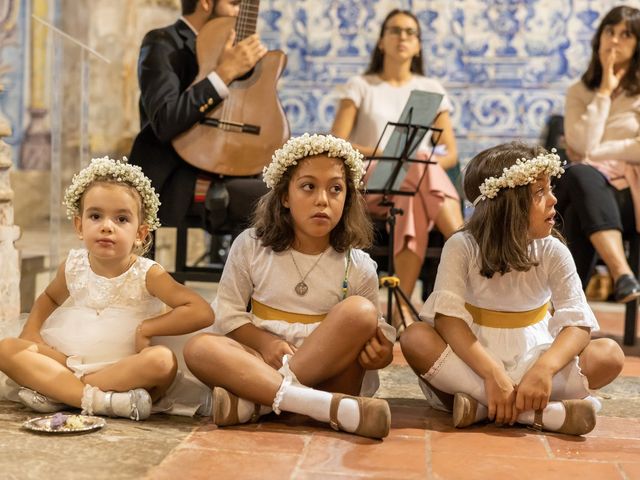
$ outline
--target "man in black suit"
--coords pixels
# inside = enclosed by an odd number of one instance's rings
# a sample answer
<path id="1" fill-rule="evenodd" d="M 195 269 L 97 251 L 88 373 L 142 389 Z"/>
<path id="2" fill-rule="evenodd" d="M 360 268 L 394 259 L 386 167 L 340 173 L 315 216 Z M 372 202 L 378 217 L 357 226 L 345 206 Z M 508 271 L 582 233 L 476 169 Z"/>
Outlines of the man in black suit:
<path id="1" fill-rule="evenodd" d="M 159 194 L 162 203 L 159 214 L 162 224 L 166 226 L 178 226 L 187 215 L 203 216 L 203 227 L 211 226 L 211 215 L 206 212 L 202 202 L 194 201 L 197 183 L 202 198 L 206 193 L 211 176 L 190 165 L 180 157 L 171 144 L 171 140 L 204 118 L 207 112 L 220 104 L 228 95 L 227 85 L 250 70 L 267 51 L 255 33 L 233 46 L 233 35 L 229 37 L 216 67 L 202 80 L 192 85 L 198 73 L 195 45 L 197 33 L 209 19 L 222 16 L 238 16 L 240 0 L 182 0 L 182 16 L 175 24 L 148 32 L 142 42 L 138 65 L 138 75 L 141 94 L 139 103 L 141 130 L 134 142 L 130 158 L 131 163 L 140 165 Z M 266 189 L 259 179 L 246 180 L 235 188 L 245 201 L 257 199 Z M 240 205 L 229 193 L 229 208 L 241 211 L 246 219 L 250 205 Z M 209 225 L 204 221 L 209 216 Z"/>

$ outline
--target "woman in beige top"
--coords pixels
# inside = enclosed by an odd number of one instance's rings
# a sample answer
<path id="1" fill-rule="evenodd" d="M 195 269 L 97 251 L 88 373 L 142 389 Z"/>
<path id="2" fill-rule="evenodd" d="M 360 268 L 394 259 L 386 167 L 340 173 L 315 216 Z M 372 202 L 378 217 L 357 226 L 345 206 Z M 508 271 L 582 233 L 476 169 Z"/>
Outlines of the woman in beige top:
<path id="1" fill-rule="evenodd" d="M 597 253 L 607 266 L 615 282 L 614 293 L 616 301 L 627 302 L 640 296 L 640 284 L 633 274 L 625 256 L 622 235 L 637 234 L 637 216 L 640 211 L 640 51 L 638 43 L 640 36 L 640 9 L 620 5 L 608 12 L 597 29 L 592 42 L 593 50 L 590 65 L 580 80 L 568 89 L 565 110 L 565 135 L 568 156 L 571 161 L 566 173 L 557 183 L 556 190 L 558 200 L 557 209 L 563 220 L 563 229 L 584 287 L 593 271 Z"/>

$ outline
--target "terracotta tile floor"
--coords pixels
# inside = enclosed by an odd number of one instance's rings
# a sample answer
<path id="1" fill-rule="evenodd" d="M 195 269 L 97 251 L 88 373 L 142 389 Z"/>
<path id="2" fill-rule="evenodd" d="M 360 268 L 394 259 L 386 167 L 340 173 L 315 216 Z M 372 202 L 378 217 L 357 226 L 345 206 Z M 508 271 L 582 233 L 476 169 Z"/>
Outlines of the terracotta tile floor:
<path id="1" fill-rule="evenodd" d="M 255 425 L 219 429 L 209 425 L 199 426 L 158 465 L 148 472 L 147 479 L 202 478 L 321 479 L 373 478 L 380 479 L 488 479 L 494 480 L 520 478 L 553 479 L 640 479 L 640 410 L 627 419 L 600 415 L 596 430 L 583 437 L 539 433 L 523 428 L 503 428 L 487 425 L 460 430 L 452 429 L 448 415 L 430 409 L 419 400 L 391 399 L 392 429 L 389 437 L 382 441 L 370 440 L 332 431 L 296 415 L 269 417 Z M 622 311 L 596 312 L 602 324 L 602 335 L 619 336 L 622 331 Z M 640 377 L 640 360 L 635 346 L 628 356 L 623 375 Z M 396 346 L 395 366 L 405 366 L 406 362 Z"/>

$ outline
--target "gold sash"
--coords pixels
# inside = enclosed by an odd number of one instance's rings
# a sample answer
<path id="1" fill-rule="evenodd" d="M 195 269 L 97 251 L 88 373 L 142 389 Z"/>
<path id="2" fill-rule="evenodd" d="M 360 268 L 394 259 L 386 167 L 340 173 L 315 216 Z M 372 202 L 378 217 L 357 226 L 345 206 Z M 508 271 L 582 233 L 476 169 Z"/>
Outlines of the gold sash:
<path id="1" fill-rule="evenodd" d="M 326 317 L 326 314 L 313 315 L 288 312 L 268 306 L 252 298 L 251 301 L 251 310 L 254 315 L 264 320 L 281 320 L 290 323 L 301 323 L 308 324 L 320 322 Z"/>
<path id="2" fill-rule="evenodd" d="M 544 319 L 551 304 L 547 303 L 535 309 L 527 311 L 515 312 L 496 311 L 477 307 L 465 302 L 465 307 L 469 312 L 473 318 L 474 323 L 483 326 L 494 328 L 523 328 L 538 323 Z"/>

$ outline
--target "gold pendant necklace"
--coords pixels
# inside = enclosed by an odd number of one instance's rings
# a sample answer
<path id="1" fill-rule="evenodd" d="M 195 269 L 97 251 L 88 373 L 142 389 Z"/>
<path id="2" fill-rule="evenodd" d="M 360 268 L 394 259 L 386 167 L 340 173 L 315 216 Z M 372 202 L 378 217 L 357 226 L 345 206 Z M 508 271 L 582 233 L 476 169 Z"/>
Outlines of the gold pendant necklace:
<path id="1" fill-rule="evenodd" d="M 295 258 L 293 254 L 293 250 L 291 248 L 290 252 L 294 265 L 301 279 L 295 286 L 294 289 L 297 295 L 302 296 L 306 295 L 308 291 L 308 286 L 305 282 L 306 279 L 311 272 L 318 264 L 320 260 L 326 251 L 325 249 L 316 260 L 312 267 L 308 270 L 306 274 L 303 276 L 296 262 Z"/>

